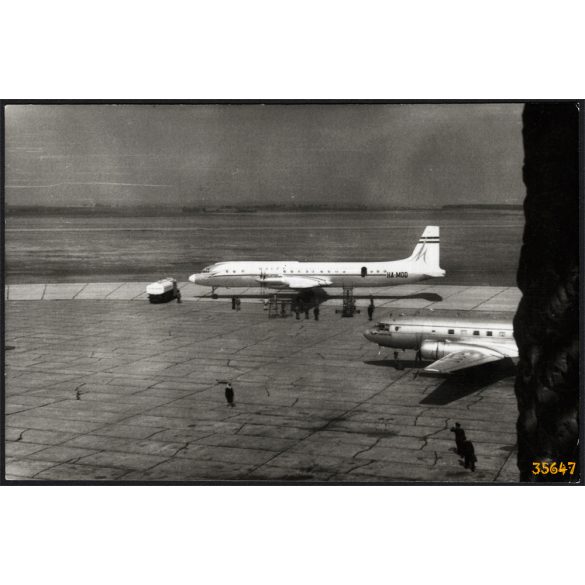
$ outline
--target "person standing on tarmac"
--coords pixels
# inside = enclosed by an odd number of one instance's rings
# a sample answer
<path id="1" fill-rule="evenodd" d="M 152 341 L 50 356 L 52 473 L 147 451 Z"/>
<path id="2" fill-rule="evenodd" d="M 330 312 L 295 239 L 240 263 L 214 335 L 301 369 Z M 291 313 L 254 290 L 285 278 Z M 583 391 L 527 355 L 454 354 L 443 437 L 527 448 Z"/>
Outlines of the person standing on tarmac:
<path id="1" fill-rule="evenodd" d="M 460 423 L 456 422 L 455 426 L 451 427 L 450 431 L 455 433 L 456 451 L 458 455 L 462 456 L 464 455 L 463 446 L 466 440 L 466 435 L 464 430 L 461 426 Z"/>
<path id="2" fill-rule="evenodd" d="M 235 303 L 235 307 L 236 311 L 240 311 L 241 307 L 241 301 L 239 297 L 236 297 Z"/>
<path id="3" fill-rule="evenodd" d="M 225 396 L 227 403 L 230 407 L 234 407 L 235 406 L 234 401 L 234 391 L 232 386 L 230 382 L 228 382 L 225 388 Z"/>
<path id="4" fill-rule="evenodd" d="M 173 279 L 173 287 L 174 299 L 175 297 L 177 299 L 177 303 L 181 303 L 181 294 L 177 284 L 176 280 Z"/>
<path id="5" fill-rule="evenodd" d="M 473 443 L 469 440 L 465 440 L 462 447 L 464 460 L 464 465 L 465 469 L 470 468 L 473 473 L 476 468 L 475 463 L 477 462 L 477 458 L 475 454 Z"/>
<path id="6" fill-rule="evenodd" d="M 236 298 L 237 297 L 233 296 L 231 297 L 232 309 L 233 310 L 237 309 L 236 308 Z"/>
<path id="7" fill-rule="evenodd" d="M 314 316 L 314 318 L 317 322 L 319 320 L 319 316 L 320 310 L 318 305 L 316 305 L 313 310 Z"/>
<path id="8" fill-rule="evenodd" d="M 372 319 L 375 307 L 373 301 L 373 299 L 368 306 L 367 310 L 368 314 L 368 320 L 371 321 L 372 321 Z"/>

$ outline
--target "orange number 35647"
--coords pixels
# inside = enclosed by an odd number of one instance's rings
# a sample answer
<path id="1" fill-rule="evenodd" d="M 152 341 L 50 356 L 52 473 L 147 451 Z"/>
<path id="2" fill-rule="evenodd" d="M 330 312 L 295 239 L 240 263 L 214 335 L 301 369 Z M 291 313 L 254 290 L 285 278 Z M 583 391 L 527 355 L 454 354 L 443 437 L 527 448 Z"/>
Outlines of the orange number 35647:
<path id="1" fill-rule="evenodd" d="M 541 474 L 544 475 L 550 474 L 551 475 L 558 475 L 556 474 L 565 475 L 568 471 L 569 475 L 574 474 L 576 463 L 574 462 L 567 462 L 566 465 L 563 461 L 559 463 L 555 462 L 532 462 L 533 469 L 532 470 L 532 474 L 537 475 Z"/>

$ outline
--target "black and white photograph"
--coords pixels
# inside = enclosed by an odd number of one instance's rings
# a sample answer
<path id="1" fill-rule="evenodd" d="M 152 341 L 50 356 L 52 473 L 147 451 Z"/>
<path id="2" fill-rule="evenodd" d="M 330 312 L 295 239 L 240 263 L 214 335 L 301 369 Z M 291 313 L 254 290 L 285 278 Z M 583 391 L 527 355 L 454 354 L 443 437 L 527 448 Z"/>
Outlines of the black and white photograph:
<path id="1" fill-rule="evenodd" d="M 583 103 L 569 100 L 525 102 L 236 101 L 207 102 L 4 102 L 4 320 L 4 482 L 30 483 L 463 484 L 580 483 L 579 420 L 579 164 L 579 126 Z"/>
<path id="2" fill-rule="evenodd" d="M 0 390 L 0 574 L 6 583 L 202 583 L 206 584 L 407 583 L 548 583 L 576 578 L 581 547 L 583 465 L 582 319 L 584 97 L 581 4 L 497 0 L 484 6 L 462 2 L 295 2 L 104 2 L 92 5 L 66 0 L 32 2 L 3 5 L 0 88 L 0 208 L 2 212 L 2 384 Z"/>

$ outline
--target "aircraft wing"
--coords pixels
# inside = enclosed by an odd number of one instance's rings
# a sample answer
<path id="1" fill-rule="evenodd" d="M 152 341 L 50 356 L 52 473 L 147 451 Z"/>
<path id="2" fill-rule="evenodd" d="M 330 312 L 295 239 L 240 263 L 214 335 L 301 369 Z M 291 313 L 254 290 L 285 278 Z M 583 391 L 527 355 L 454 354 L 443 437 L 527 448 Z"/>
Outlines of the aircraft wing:
<path id="1" fill-rule="evenodd" d="M 260 279 L 256 279 L 259 283 L 269 287 L 286 289 L 286 288 L 298 290 L 305 289 L 330 286 L 332 283 L 329 279 L 322 277 L 314 276 L 277 276 L 275 277 L 267 277 Z"/>
<path id="2" fill-rule="evenodd" d="M 427 366 L 423 371 L 433 373 L 439 373 L 444 374 L 496 361 L 503 359 L 505 356 L 486 348 L 478 347 L 467 349 L 449 354 Z"/>
<path id="3" fill-rule="evenodd" d="M 308 276 L 299 277 L 295 276 L 287 279 L 289 283 L 290 288 L 297 289 L 304 289 L 318 287 L 324 287 L 329 286 L 333 283 L 329 279 L 320 277 L 306 277 Z"/>

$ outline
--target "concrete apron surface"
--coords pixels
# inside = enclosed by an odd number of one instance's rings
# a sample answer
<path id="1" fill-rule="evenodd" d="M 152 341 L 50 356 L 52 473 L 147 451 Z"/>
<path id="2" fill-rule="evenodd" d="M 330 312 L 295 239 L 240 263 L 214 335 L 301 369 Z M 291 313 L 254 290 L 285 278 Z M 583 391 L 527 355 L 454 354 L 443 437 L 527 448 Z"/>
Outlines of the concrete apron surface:
<path id="1" fill-rule="evenodd" d="M 410 352 L 403 353 L 397 365 L 390 350 L 379 350 L 361 335 L 369 324 L 365 310 L 350 319 L 335 313 L 342 300 L 337 297 L 322 304 L 320 319 L 269 318 L 254 290 L 218 290 L 221 299 L 211 300 L 208 289 L 181 282 L 184 303 L 150 304 L 146 301 L 145 283 L 10 285 L 6 287 L 6 480 L 174 481 L 397 482 L 518 482 L 515 454 L 517 409 L 513 388 L 515 370 L 502 363 L 445 378 L 420 375 Z M 434 308 L 514 312 L 520 296 L 515 288 L 412 285 L 371 290 L 376 302 L 375 321 L 394 309 Z M 454 448 L 454 437 L 450 429 L 457 420 L 474 444 L 478 461 L 475 473 L 463 468 Z M 235 406 L 228 406 L 223 391 L 228 379 L 234 386 Z M 369 304 L 369 290 L 355 289 L 358 307 Z M 234 293 L 242 297 L 242 311 L 232 311 L 229 299 Z"/>

